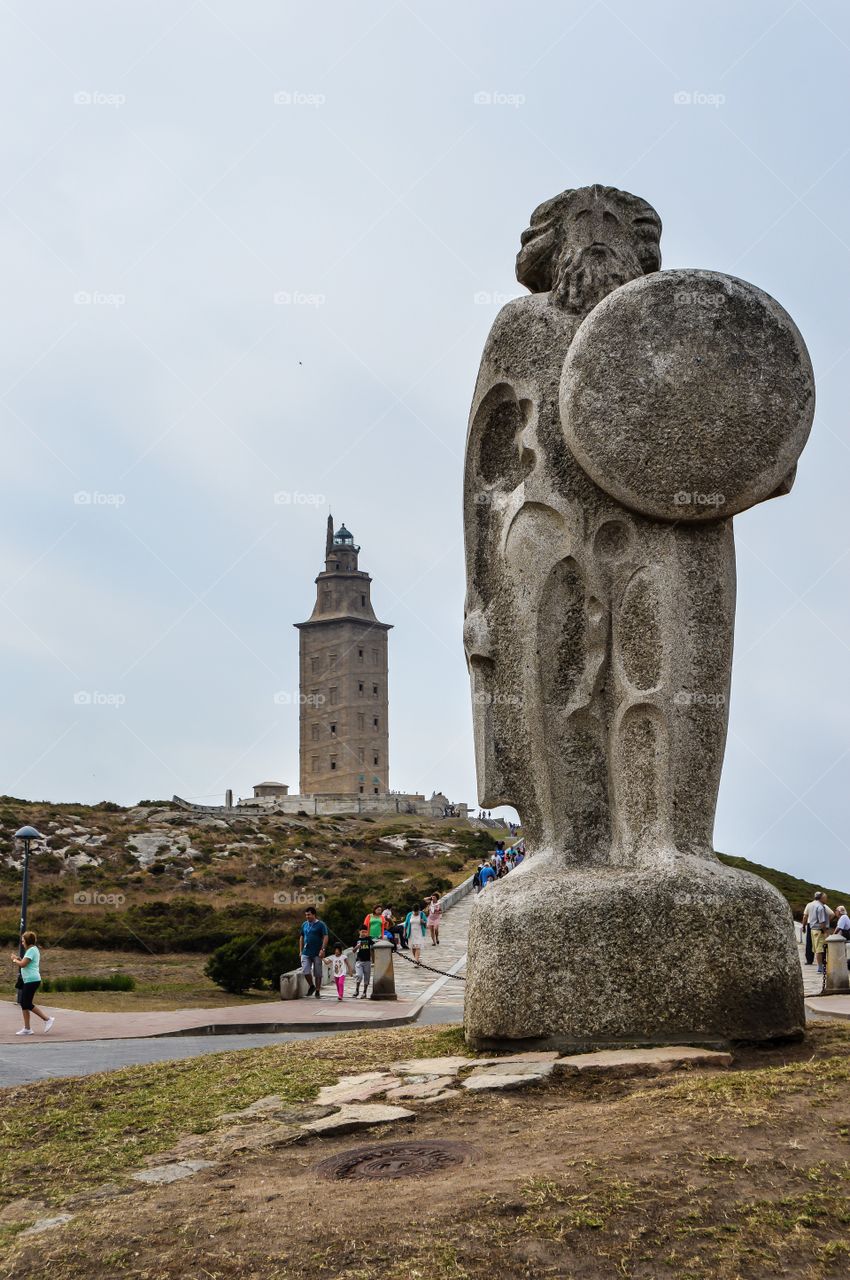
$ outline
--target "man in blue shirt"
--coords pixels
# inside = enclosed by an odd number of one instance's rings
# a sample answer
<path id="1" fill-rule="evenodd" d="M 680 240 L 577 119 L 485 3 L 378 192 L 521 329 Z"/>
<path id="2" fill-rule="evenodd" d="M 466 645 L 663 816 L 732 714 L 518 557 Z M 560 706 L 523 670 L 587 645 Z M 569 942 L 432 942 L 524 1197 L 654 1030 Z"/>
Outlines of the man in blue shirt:
<path id="1" fill-rule="evenodd" d="M 319 919 L 315 908 L 310 907 L 305 910 L 305 920 L 300 929 L 300 951 L 302 972 L 308 983 L 307 996 L 315 995 L 318 1000 L 322 983 L 323 963 L 328 937 L 328 927 Z"/>
<path id="2" fill-rule="evenodd" d="M 496 878 L 496 871 L 490 863 L 485 863 L 480 870 L 480 881 L 482 889 L 486 888 L 488 884 Z"/>

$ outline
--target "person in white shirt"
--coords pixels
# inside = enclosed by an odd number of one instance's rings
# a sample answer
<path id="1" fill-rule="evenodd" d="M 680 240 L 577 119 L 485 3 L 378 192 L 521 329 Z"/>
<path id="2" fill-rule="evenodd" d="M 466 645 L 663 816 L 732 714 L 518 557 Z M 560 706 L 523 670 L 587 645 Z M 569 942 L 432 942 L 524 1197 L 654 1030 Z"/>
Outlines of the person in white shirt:
<path id="1" fill-rule="evenodd" d="M 802 919 L 803 928 L 808 924 L 811 930 L 812 946 L 817 966 L 817 973 L 825 973 L 825 954 L 827 937 L 834 914 L 827 904 L 824 891 L 816 891 L 813 900 L 805 907 Z"/>
<path id="2" fill-rule="evenodd" d="M 842 905 L 837 905 L 833 928 L 834 934 L 839 934 L 844 937 L 845 942 L 850 942 L 850 917 L 847 913 L 846 908 Z"/>
<path id="3" fill-rule="evenodd" d="M 341 946 L 337 945 L 334 950 L 334 954 L 331 960 L 333 976 L 336 984 L 338 995 L 338 1000 L 342 1001 L 344 994 L 344 988 L 345 980 L 348 970 L 347 961 L 342 952 Z"/>

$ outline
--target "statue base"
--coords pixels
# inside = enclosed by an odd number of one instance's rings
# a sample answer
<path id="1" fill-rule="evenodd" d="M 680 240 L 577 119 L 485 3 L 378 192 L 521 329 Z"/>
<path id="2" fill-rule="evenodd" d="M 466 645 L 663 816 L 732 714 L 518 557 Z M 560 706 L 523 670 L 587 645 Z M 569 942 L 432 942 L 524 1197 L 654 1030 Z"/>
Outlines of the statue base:
<path id="1" fill-rule="evenodd" d="M 759 876 L 726 866 L 715 859 L 675 853 L 659 856 L 659 865 L 633 867 L 565 864 L 561 857 L 543 851 L 479 895 L 472 912 L 464 1014 L 465 1041 L 474 1049 L 527 1046 L 579 1051 L 610 1047 L 684 1043 L 724 1046 L 733 1041 L 769 1041 L 802 1037 L 805 1022 L 802 979 L 790 909 L 782 895 Z"/>

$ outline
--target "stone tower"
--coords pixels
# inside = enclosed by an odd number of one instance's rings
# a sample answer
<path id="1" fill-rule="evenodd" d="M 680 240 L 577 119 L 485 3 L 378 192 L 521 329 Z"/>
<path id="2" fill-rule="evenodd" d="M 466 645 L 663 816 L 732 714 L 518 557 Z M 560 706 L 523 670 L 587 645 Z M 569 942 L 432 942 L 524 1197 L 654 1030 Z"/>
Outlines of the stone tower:
<path id="1" fill-rule="evenodd" d="M 332 516 L 328 517 L 324 570 L 316 577 L 317 601 L 308 621 L 297 624 L 300 634 L 300 794 L 305 795 L 383 795 L 389 791 L 388 756 L 388 685 L 387 636 L 391 626 L 377 621 L 370 599 L 371 576 L 358 568 L 359 548 L 344 524 L 334 533 Z"/>

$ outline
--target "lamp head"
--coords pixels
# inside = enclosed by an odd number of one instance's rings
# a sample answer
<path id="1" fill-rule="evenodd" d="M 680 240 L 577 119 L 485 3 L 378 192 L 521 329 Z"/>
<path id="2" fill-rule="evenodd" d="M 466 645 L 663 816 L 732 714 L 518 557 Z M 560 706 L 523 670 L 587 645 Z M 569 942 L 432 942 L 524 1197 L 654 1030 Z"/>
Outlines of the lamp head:
<path id="1" fill-rule="evenodd" d="M 37 829 L 30 825 L 26 825 L 19 829 L 15 834 L 15 838 L 24 840 L 41 839 L 43 838 L 41 834 Z"/>

